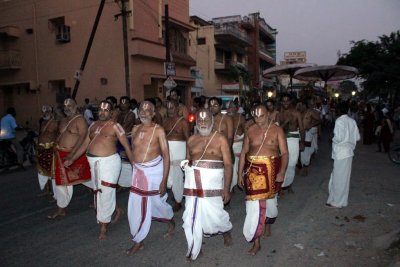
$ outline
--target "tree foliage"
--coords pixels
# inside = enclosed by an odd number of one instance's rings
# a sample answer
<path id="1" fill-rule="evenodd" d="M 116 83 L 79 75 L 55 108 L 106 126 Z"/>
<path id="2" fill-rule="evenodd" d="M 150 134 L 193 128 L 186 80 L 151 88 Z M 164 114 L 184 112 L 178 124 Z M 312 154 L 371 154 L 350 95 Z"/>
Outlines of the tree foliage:
<path id="1" fill-rule="evenodd" d="M 396 90 L 400 90 L 400 31 L 393 32 L 388 36 L 386 35 L 380 36 L 376 42 L 363 40 L 359 41 L 352 41 L 352 46 L 350 52 L 340 57 L 337 64 L 340 65 L 348 65 L 358 68 L 360 77 L 364 79 L 363 86 L 365 91 L 368 96 L 386 95 L 390 95 L 393 101 L 396 94 Z"/>
<path id="2" fill-rule="evenodd" d="M 230 66 L 229 75 L 230 79 L 234 81 L 239 82 L 239 77 L 242 77 L 243 81 L 243 82 L 245 85 L 249 85 L 250 83 L 250 77 L 248 69 L 242 64 L 235 64 L 237 65 L 232 65 Z"/>

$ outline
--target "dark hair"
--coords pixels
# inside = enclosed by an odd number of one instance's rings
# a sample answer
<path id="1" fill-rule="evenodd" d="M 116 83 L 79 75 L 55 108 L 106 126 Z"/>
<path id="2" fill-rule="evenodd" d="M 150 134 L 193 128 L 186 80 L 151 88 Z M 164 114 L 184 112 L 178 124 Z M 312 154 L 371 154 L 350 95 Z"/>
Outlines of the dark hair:
<path id="1" fill-rule="evenodd" d="M 171 95 L 174 91 L 177 95 L 178 96 L 180 97 L 181 95 L 181 93 L 178 89 L 174 88 L 172 89 L 171 89 L 169 94 Z"/>
<path id="2" fill-rule="evenodd" d="M 137 107 L 138 104 L 136 99 L 134 98 L 130 99 L 131 106 L 132 105 L 136 105 Z"/>
<path id="3" fill-rule="evenodd" d="M 9 107 L 7 110 L 7 114 L 10 114 L 14 116 L 16 115 L 16 111 L 14 107 Z"/>
<path id="4" fill-rule="evenodd" d="M 216 100 L 221 107 L 222 103 L 222 100 L 220 98 L 216 97 L 212 97 L 208 99 L 208 102 L 209 106 L 212 100 Z"/>
<path id="5" fill-rule="evenodd" d="M 84 100 L 86 104 L 89 104 L 90 101 L 89 98 L 85 98 Z"/>
<path id="6" fill-rule="evenodd" d="M 162 101 L 160 97 L 154 97 L 154 100 L 157 102 L 162 103 Z"/>
<path id="7" fill-rule="evenodd" d="M 348 113 L 349 107 L 348 103 L 343 101 L 344 102 L 340 102 L 338 106 L 338 109 L 341 115 L 346 114 Z"/>
<path id="8" fill-rule="evenodd" d="M 271 98 L 268 98 L 264 103 L 265 105 L 270 102 L 271 103 L 274 105 L 275 105 L 275 101 Z"/>
<path id="9" fill-rule="evenodd" d="M 151 102 L 154 106 L 155 107 L 156 106 L 156 102 L 154 98 L 147 98 L 143 100 L 146 101 Z"/>
<path id="10" fill-rule="evenodd" d="M 117 103 L 117 101 L 116 97 L 112 96 L 108 96 L 107 98 L 106 96 L 106 100 L 113 104 L 114 105 L 118 104 Z"/>
<path id="11" fill-rule="evenodd" d="M 124 100 L 128 100 L 126 101 L 130 103 L 131 100 L 130 99 L 128 96 L 121 96 L 120 98 L 120 102 L 122 102 L 122 100 L 126 99 Z"/>
<path id="12" fill-rule="evenodd" d="M 290 100 L 294 99 L 293 98 L 291 94 L 287 93 L 282 93 L 280 98 L 281 100 L 285 97 L 286 97 Z"/>

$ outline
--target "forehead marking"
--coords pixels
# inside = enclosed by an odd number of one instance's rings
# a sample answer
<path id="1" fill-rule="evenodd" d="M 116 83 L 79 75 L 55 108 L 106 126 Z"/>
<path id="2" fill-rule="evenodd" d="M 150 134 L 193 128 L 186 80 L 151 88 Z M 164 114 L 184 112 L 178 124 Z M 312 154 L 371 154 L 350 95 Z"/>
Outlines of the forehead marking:
<path id="1" fill-rule="evenodd" d="M 64 101 L 64 105 L 69 105 L 73 103 L 72 99 L 67 99 Z"/>
<path id="2" fill-rule="evenodd" d="M 111 107 L 112 106 L 108 103 L 103 102 L 100 104 L 100 108 L 105 109 L 110 109 Z"/>

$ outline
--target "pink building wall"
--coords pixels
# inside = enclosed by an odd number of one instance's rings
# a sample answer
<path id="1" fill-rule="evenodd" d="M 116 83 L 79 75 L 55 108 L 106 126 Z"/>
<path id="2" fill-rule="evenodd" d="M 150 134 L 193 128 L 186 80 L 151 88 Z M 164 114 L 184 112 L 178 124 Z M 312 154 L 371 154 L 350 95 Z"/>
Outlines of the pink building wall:
<path id="1" fill-rule="evenodd" d="M 32 125 L 36 125 L 40 115 L 41 106 L 45 104 L 56 106 L 56 84 L 52 81 L 64 81 L 67 88 L 72 92 L 75 82 L 75 71 L 79 69 L 100 2 L 99 0 L 44 0 L 40 1 L 16 0 L 7 2 L 0 2 L 0 27 L 11 25 L 19 28 L 21 35 L 17 38 L 11 38 L 0 33 L 0 50 L 17 49 L 21 52 L 22 63 L 19 69 L 0 69 L 0 116 L 11 105 L 16 107 L 18 124 L 24 124 L 27 120 Z M 141 102 L 145 97 L 165 96 L 165 89 L 161 86 L 165 79 L 163 66 L 165 55 L 164 41 L 160 36 L 159 20 L 162 22 L 164 3 L 157 0 L 140 1 L 136 0 L 131 0 L 127 7 L 133 7 L 133 16 L 128 18 L 128 41 L 130 60 L 130 70 L 131 96 Z M 88 98 L 92 101 L 101 100 L 110 95 L 118 97 L 125 95 L 125 78 L 121 16 L 116 22 L 113 16 L 121 12 L 119 6 L 113 1 L 107 1 L 105 5 L 85 68 L 81 76 L 81 81 L 76 99 L 79 105 L 83 105 L 83 99 Z M 189 0 L 168 0 L 170 16 L 174 19 L 188 24 L 189 18 Z M 56 31 L 49 20 L 58 17 L 65 17 L 65 25 L 70 26 L 70 43 L 56 43 Z M 190 81 L 190 66 L 177 64 L 177 80 L 181 79 Z M 33 33 L 28 33 L 26 29 L 33 29 Z M 29 83 L 29 86 L 21 86 L 22 83 Z M 132 19 L 133 28 L 130 27 Z"/>

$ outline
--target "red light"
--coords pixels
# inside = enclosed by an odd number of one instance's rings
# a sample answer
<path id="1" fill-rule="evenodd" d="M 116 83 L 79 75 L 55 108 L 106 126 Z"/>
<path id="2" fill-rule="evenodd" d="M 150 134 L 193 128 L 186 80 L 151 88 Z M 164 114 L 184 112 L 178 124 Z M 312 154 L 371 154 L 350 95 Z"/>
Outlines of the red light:
<path id="1" fill-rule="evenodd" d="M 195 117 L 194 114 L 189 114 L 188 119 L 189 122 L 192 123 L 195 121 Z"/>

